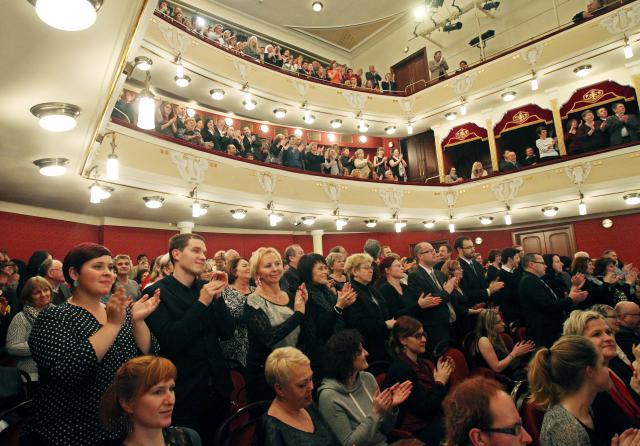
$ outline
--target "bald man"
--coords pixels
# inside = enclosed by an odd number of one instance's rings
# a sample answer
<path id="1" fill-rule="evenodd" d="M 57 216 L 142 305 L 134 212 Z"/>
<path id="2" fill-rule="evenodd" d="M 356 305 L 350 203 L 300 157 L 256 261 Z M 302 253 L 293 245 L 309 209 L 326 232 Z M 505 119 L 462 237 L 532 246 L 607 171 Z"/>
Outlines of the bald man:
<path id="1" fill-rule="evenodd" d="M 640 308 L 636 303 L 628 301 L 618 302 L 615 308 L 620 327 L 620 331 L 615 336 L 617 343 L 627 356 L 632 363 L 635 359 L 633 353 L 633 345 L 640 345 L 640 337 L 637 332 L 640 328 Z"/>
<path id="2" fill-rule="evenodd" d="M 574 254 L 574 259 L 577 258 L 582 258 L 580 257 L 586 258 L 590 258 L 589 253 L 585 251 L 579 251 Z"/>

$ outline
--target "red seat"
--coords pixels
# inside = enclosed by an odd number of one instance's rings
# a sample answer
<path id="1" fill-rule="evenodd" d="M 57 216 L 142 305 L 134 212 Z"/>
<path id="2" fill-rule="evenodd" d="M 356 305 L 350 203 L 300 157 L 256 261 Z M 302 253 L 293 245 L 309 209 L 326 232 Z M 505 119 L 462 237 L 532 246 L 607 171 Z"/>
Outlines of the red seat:
<path id="1" fill-rule="evenodd" d="M 515 332 L 517 340 L 520 341 L 524 341 L 525 339 L 526 331 L 526 327 L 521 326 L 517 328 Z"/>
<path id="2" fill-rule="evenodd" d="M 267 411 L 272 401 L 261 401 L 245 405 L 227 419 L 217 431 L 215 441 L 215 446 L 252 446 L 254 434 L 260 417 Z"/>
<path id="3" fill-rule="evenodd" d="M 502 332 L 504 333 L 500 333 L 500 335 L 508 351 L 512 350 L 515 344 L 513 338 L 507 333 Z"/>
<path id="4" fill-rule="evenodd" d="M 475 356 L 476 354 L 475 349 L 476 351 L 476 338 L 474 332 L 469 332 L 464 338 L 462 343 L 463 345 L 463 351 L 465 355 L 468 364 L 471 369 L 474 369 L 476 366 Z"/>
<path id="5" fill-rule="evenodd" d="M 532 438 L 531 446 L 540 446 L 539 442 L 541 429 L 544 416 L 544 412 L 539 409 L 526 398 L 524 401 L 522 407 L 522 412 L 521 414 L 523 426 Z"/>
<path id="6" fill-rule="evenodd" d="M 232 415 L 247 404 L 246 389 L 246 383 L 243 375 L 240 370 L 235 369 L 231 369 L 230 372 L 232 380 L 233 385 L 233 389 L 230 396 L 230 415 Z"/>
<path id="7" fill-rule="evenodd" d="M 458 384 L 463 381 L 469 376 L 470 372 L 468 365 L 463 353 L 459 350 L 454 348 L 450 348 L 445 351 L 444 356 L 449 357 L 454 361 L 455 367 L 450 377 L 449 382 L 450 388 L 454 387 Z"/>

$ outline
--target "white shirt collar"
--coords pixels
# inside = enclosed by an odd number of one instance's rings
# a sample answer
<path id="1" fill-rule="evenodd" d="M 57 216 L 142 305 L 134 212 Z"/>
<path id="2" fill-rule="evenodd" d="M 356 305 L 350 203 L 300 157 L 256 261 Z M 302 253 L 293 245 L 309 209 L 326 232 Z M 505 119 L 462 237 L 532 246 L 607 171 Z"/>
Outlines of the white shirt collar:
<path id="1" fill-rule="evenodd" d="M 501 268 L 502 269 L 510 273 L 512 273 L 515 268 L 511 269 L 506 266 L 507 265 L 502 265 Z"/>
<path id="2" fill-rule="evenodd" d="M 471 265 L 472 264 L 472 260 L 469 260 L 462 256 L 460 256 L 459 255 L 458 260 L 464 260 L 467 264 Z"/>
<path id="3" fill-rule="evenodd" d="M 423 268 L 429 275 L 431 275 L 434 269 L 433 268 L 429 268 L 421 264 L 418 265 Z"/>

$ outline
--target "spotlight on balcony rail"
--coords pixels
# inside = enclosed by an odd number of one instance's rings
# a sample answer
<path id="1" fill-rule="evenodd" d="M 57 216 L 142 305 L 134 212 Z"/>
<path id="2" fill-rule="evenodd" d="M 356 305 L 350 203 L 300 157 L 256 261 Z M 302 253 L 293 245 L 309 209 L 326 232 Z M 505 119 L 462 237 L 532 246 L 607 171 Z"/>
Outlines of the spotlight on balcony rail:
<path id="1" fill-rule="evenodd" d="M 499 9 L 498 8 L 500 5 L 500 1 L 486 1 L 482 7 L 483 10 L 488 11 L 495 9 Z"/>
<path id="2" fill-rule="evenodd" d="M 442 31 L 446 32 L 450 32 L 455 31 L 462 29 L 463 25 L 462 22 L 458 21 L 459 22 L 449 22 L 445 24 L 442 28 Z"/>

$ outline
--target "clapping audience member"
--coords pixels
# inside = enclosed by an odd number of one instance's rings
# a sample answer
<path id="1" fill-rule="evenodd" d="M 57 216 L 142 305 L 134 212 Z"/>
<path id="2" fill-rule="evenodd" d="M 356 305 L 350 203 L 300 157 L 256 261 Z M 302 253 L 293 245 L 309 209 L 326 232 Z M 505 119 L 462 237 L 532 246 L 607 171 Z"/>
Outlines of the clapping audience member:
<path id="1" fill-rule="evenodd" d="M 199 145 L 203 145 L 203 140 L 202 136 L 200 132 L 196 130 L 196 122 L 194 118 L 187 117 L 184 121 L 184 127 L 179 129 L 178 132 L 177 137 L 186 141 L 192 144 Z"/>
<path id="2" fill-rule="evenodd" d="M 128 360 L 140 354 L 158 353 L 158 346 L 145 322 L 146 318 L 156 310 L 161 299 L 158 292 L 150 298 L 146 295 L 132 304 L 127 299 L 122 289 L 112 294 L 105 307 L 99 299 L 109 292 L 115 280 L 111 252 L 103 246 L 92 243 L 82 243 L 68 251 L 63 263 L 65 277 L 73 289 L 72 296 L 66 304 L 50 307 L 41 312 L 35 320 L 28 342 L 39 373 L 39 390 L 34 396 L 31 417 L 24 427 L 22 440 L 24 444 L 92 444 L 117 436 L 100 425 L 97 414 L 100 399 L 119 367 Z"/>
<path id="3" fill-rule="evenodd" d="M 313 375 L 309 359 L 300 351 L 292 347 L 281 347 L 274 350 L 268 357 L 264 366 L 264 372 L 267 382 L 275 396 L 267 412 L 261 419 L 258 425 L 256 435 L 256 444 L 275 446 L 341 446 L 342 444 L 324 420 L 312 400 L 313 390 Z"/>
<path id="4" fill-rule="evenodd" d="M 640 137 L 638 133 L 640 127 L 640 123 L 635 115 L 631 114 L 626 114 L 626 108 L 624 102 L 616 102 L 612 108 L 614 115 L 606 118 L 606 125 L 605 129 L 609 136 L 609 142 L 611 146 L 637 141 Z"/>
<path id="5" fill-rule="evenodd" d="M 569 119 L 566 130 L 564 134 L 565 143 L 567 150 L 569 154 L 579 154 L 584 152 L 586 147 L 586 142 L 583 133 L 578 130 L 583 125 L 582 121 L 578 122 L 578 120 L 574 118 L 571 119 Z"/>
<path id="6" fill-rule="evenodd" d="M 578 136 L 584 142 L 584 151 L 598 150 L 608 146 L 608 142 L 605 133 L 599 129 L 598 124 L 595 120 L 594 114 L 592 110 L 586 110 L 581 113 L 583 124 L 578 127 Z"/>
<path id="7" fill-rule="evenodd" d="M 408 286 L 400 281 L 405 276 L 400 260 L 394 257 L 384 257 L 379 266 L 380 272 L 380 276 L 375 285 L 376 287 L 387 303 L 390 313 L 394 319 L 402 315 L 410 315 L 414 313 L 417 308 L 413 307 L 403 307 L 409 298 L 404 295 L 408 293 Z"/>
<path id="8" fill-rule="evenodd" d="M 355 153 L 355 158 L 353 161 L 354 168 L 351 172 L 351 175 L 359 178 L 369 178 L 371 174 L 371 163 L 369 160 L 368 155 L 365 159 L 364 150 L 362 149 L 357 149 Z"/>
<path id="9" fill-rule="evenodd" d="M 497 280 L 491 282 L 487 282 L 484 270 L 481 264 L 475 260 L 476 255 L 474 242 L 467 236 L 462 236 L 455 240 L 454 247 L 457 251 L 459 261 L 463 271 L 463 275 L 460 281 L 460 286 L 468 298 L 471 305 L 488 301 L 492 295 L 504 287 L 504 283 Z"/>
<path id="10" fill-rule="evenodd" d="M 335 175 L 339 175 L 342 173 L 343 169 L 340 163 L 340 160 L 337 154 L 335 149 L 329 148 L 327 151 L 327 155 L 325 161 L 322 165 L 322 172 L 326 174 Z"/>
<path id="11" fill-rule="evenodd" d="M 394 177 L 398 179 L 398 181 L 405 182 L 407 181 L 407 173 L 406 169 L 407 167 L 407 163 L 399 149 L 395 148 L 392 153 L 392 156 L 390 157 L 388 162 L 390 169 L 393 173 Z"/>
<path id="12" fill-rule="evenodd" d="M 321 153 L 317 143 L 313 142 L 309 146 L 309 151 L 305 155 L 305 166 L 306 170 L 313 172 L 321 173 L 325 163 L 324 155 Z M 338 161 L 336 164 L 340 165 Z M 342 173 L 342 171 L 339 172 Z"/>
<path id="13" fill-rule="evenodd" d="M 557 142 L 556 138 L 552 138 L 548 135 L 548 131 L 545 126 L 541 126 L 536 129 L 536 133 L 539 137 L 536 141 L 536 146 L 538 150 L 539 154 L 540 161 L 545 161 L 549 160 L 556 159 L 559 155 L 557 148 Z"/>
<path id="14" fill-rule="evenodd" d="M 354 164 L 355 156 L 350 156 L 350 148 L 346 147 L 342 149 L 342 153 L 340 156 L 340 160 L 343 167 L 343 174 L 349 176 L 354 168 Z"/>
<path id="15" fill-rule="evenodd" d="M 465 180 L 457 175 L 457 171 L 455 167 L 451 167 L 450 172 L 445 177 L 445 183 L 450 184 L 459 183 Z"/>
<path id="16" fill-rule="evenodd" d="M 112 446 L 141 444 L 150 445 L 201 446 L 200 437 L 196 431 L 185 427 L 172 426 L 172 414 L 176 399 L 175 392 L 176 368 L 168 359 L 152 356 L 142 356 L 129 360 L 119 368 L 112 382 L 102 397 L 100 408 L 100 417 L 104 425 L 108 428 L 116 426 L 125 418 L 127 429 L 116 439 L 102 443 L 101 446 Z"/>
<path id="17" fill-rule="evenodd" d="M 67 301 L 71 294 L 71 289 L 66 283 L 63 272 L 63 266 L 62 262 L 56 259 L 46 259 L 40 266 L 38 273 L 39 276 L 45 278 L 49 283 L 52 289 L 52 295 L 51 302 L 56 305 L 62 304 Z"/>
<path id="18" fill-rule="evenodd" d="M 637 300 L 631 291 L 631 287 L 634 286 L 638 273 L 632 270 L 625 276 L 618 274 L 616 270 L 616 262 L 610 258 L 600 258 L 595 262 L 594 275 L 599 281 L 603 282 L 603 285 L 613 300 L 614 305 L 621 301 L 630 300 Z"/>
<path id="19" fill-rule="evenodd" d="M 320 412 L 338 438 L 343 446 L 359 445 L 380 446 L 388 445 L 386 435 L 394 428 L 398 414 L 398 406 L 404 403 L 411 392 L 412 382 L 395 383 L 381 392 L 375 377 L 366 371 L 368 367 L 367 353 L 362 344 L 362 336 L 355 330 L 346 330 L 332 336 L 327 344 L 326 365 L 326 376 L 318 390 Z"/>
<path id="20" fill-rule="evenodd" d="M 449 68 L 447 63 L 443 55 L 442 51 L 439 50 L 434 53 L 434 58 L 428 62 L 431 78 L 432 82 L 445 76 Z"/>
<path id="21" fill-rule="evenodd" d="M 386 73 L 385 76 L 384 80 L 381 84 L 381 88 L 383 92 L 393 92 L 397 90 L 397 84 L 395 81 L 395 74 L 393 73 Z"/>
<path id="22" fill-rule="evenodd" d="M 380 83 L 382 80 L 382 78 L 373 65 L 369 65 L 369 70 L 365 75 L 365 79 L 369 81 L 371 81 L 371 86 L 368 88 L 376 89 L 380 90 Z"/>
<path id="23" fill-rule="evenodd" d="M 475 329 L 476 345 L 475 349 L 476 357 L 476 363 L 478 367 L 486 367 L 515 381 L 526 380 L 526 362 L 522 360 L 522 357 L 527 355 L 534 350 L 535 344 L 531 341 L 522 341 L 515 344 L 511 351 L 508 350 L 501 336 L 501 334 L 506 332 L 506 325 L 498 311 L 494 308 L 481 310 L 477 320 L 476 331 Z"/>
<path id="24" fill-rule="evenodd" d="M 247 355 L 247 363 L 245 376 L 247 388 L 247 398 L 251 401 L 259 401 L 269 399 L 273 396 L 271 389 L 266 386 L 264 364 L 266 359 L 273 350 L 279 347 L 290 347 L 297 346 L 301 329 L 305 314 L 308 296 L 305 286 L 301 285 L 296 291 L 294 297 L 290 298 L 286 292 L 279 287 L 283 272 L 283 265 L 279 252 L 273 248 L 263 247 L 256 250 L 250 258 L 250 267 L 257 286 L 254 293 L 249 295 L 245 307 L 245 322 L 247 326 L 249 343 Z"/>
<path id="25" fill-rule="evenodd" d="M 429 446 L 438 445 L 444 438 L 445 434 L 442 404 L 447 392 L 447 385 L 454 368 L 453 360 L 442 356 L 435 365 L 428 359 L 429 355 L 425 356 L 428 334 L 419 321 L 408 316 L 401 316 L 394 325 L 392 332 L 392 345 L 397 353 L 397 357 L 388 370 L 382 385 L 383 389 L 393 388 L 394 385 L 408 381 L 412 383 L 411 393 L 404 403 L 399 404 L 400 411 L 398 422 L 398 428 L 410 432 Z"/>
<path id="26" fill-rule="evenodd" d="M 461 282 L 463 278 L 464 274 L 461 264 L 459 260 L 446 260 L 442 267 L 441 271 L 448 280 L 455 279 L 455 285 L 450 295 L 450 301 L 455 311 L 456 317 L 450 328 L 450 332 L 455 339 L 462 340 L 465 334 L 471 331 L 475 328 L 475 316 L 479 314 L 481 310 L 485 306 L 485 302 L 473 302 L 461 287 Z"/>
<path id="27" fill-rule="evenodd" d="M 517 157 L 516 153 L 512 151 L 506 150 L 503 155 L 504 159 L 500 161 L 500 170 L 503 171 L 515 170 L 521 167 L 517 161 Z"/>
<path id="28" fill-rule="evenodd" d="M 470 175 L 470 179 L 474 179 L 488 176 L 488 173 L 484 168 L 481 162 L 479 161 L 475 161 L 472 166 Z"/>
<path id="29" fill-rule="evenodd" d="M 525 150 L 525 158 L 522 162 L 522 166 L 526 166 L 535 165 L 539 160 L 534 148 L 528 146 Z"/>
<path id="30" fill-rule="evenodd" d="M 269 152 L 269 157 L 267 158 L 267 162 L 272 164 L 283 165 L 283 160 L 285 145 L 289 143 L 282 134 L 277 134 L 273 140 L 270 147 Z"/>
<path id="31" fill-rule="evenodd" d="M 622 350 L 630 361 L 634 361 L 635 358 L 633 353 L 634 347 L 640 345 L 640 337 L 638 334 L 640 327 L 640 307 L 635 302 L 623 301 L 616 304 L 615 309 L 619 329 L 615 335 L 616 343 Z"/>
<path id="32" fill-rule="evenodd" d="M 147 283 L 145 288 L 169 275 L 173 274 L 173 265 L 171 262 L 170 257 L 168 253 L 156 257 L 154 264 Z"/>
<path id="33" fill-rule="evenodd" d="M 329 269 L 329 281 L 332 282 L 333 287 L 338 291 L 342 290 L 342 289 L 348 281 L 348 279 L 344 271 L 345 263 L 346 259 L 345 255 L 340 252 L 330 252 L 326 259 L 327 265 Z"/>
<path id="34" fill-rule="evenodd" d="M 177 127 L 176 123 L 177 119 L 174 109 L 171 103 L 167 102 L 162 102 L 161 106 L 156 109 L 156 130 L 159 132 L 168 136 L 175 137 L 177 134 Z"/>
<path id="35" fill-rule="evenodd" d="M 227 264 L 227 272 L 229 279 L 229 284 L 222 292 L 222 297 L 234 320 L 235 324 L 235 332 L 232 338 L 221 342 L 221 347 L 225 358 L 230 365 L 245 367 L 248 347 L 248 336 L 244 316 L 244 310 L 247 299 L 247 297 L 255 291 L 255 287 L 250 284 L 251 276 L 251 271 L 249 263 L 244 257 L 235 257 Z"/>
<path id="36" fill-rule="evenodd" d="M 36 276 L 27 280 L 21 292 L 21 298 L 23 302 L 22 311 L 18 312 L 11 321 L 7 331 L 6 345 L 7 353 L 17 358 L 16 368 L 28 373 L 33 383 L 38 381 L 38 369 L 36 364 L 32 357 L 28 342 L 33 325 L 39 314 L 45 309 L 52 305 L 53 290 L 49 282 L 41 276 Z"/>
<path id="37" fill-rule="evenodd" d="M 375 179 L 384 180 L 384 172 L 386 171 L 387 157 L 385 156 L 384 147 L 379 147 L 373 159 L 373 170 Z"/>

